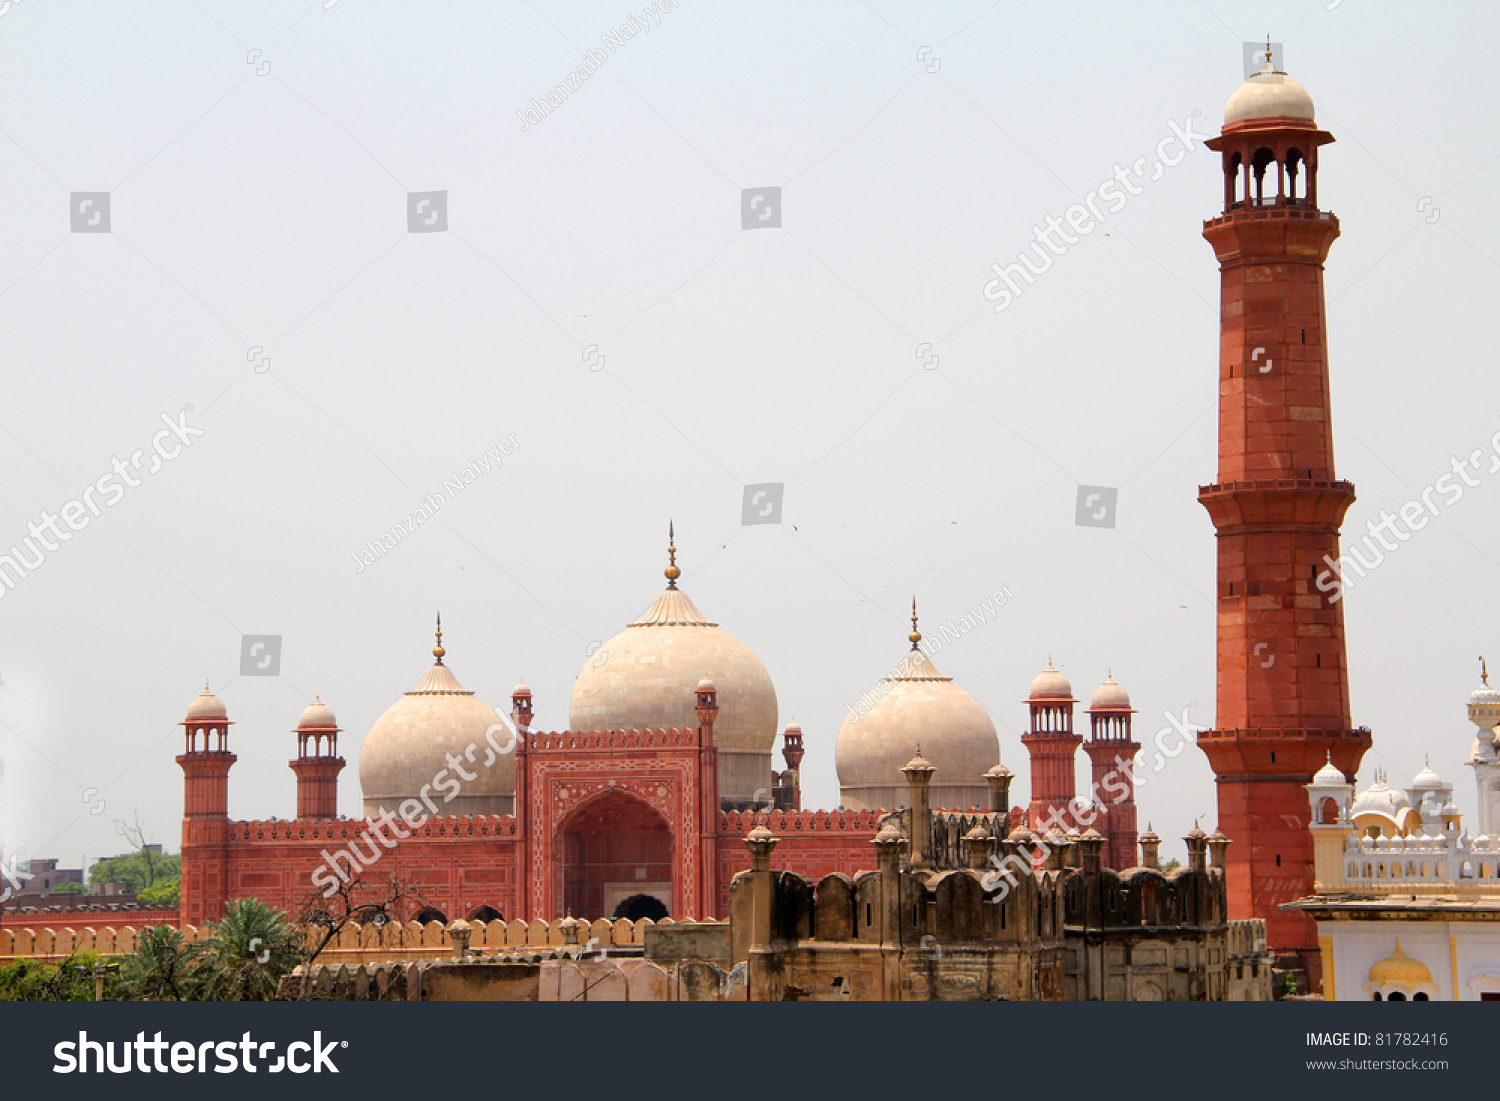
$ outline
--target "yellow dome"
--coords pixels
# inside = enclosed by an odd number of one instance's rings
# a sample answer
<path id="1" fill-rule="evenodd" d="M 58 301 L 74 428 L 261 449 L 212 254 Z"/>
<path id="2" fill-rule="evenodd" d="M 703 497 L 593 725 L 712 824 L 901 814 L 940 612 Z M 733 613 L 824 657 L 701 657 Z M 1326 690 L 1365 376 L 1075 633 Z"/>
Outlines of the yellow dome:
<path id="1" fill-rule="evenodd" d="M 771 755 L 777 732 L 778 706 L 774 687 L 766 668 L 748 647 L 702 615 L 688 596 L 675 587 L 675 581 L 634 621 L 587 659 L 576 680 L 570 702 L 569 725 L 574 731 L 697 727 L 696 691 L 705 678 L 717 688 L 718 711 L 713 738 L 718 749 L 721 800 L 741 805 L 763 800 L 771 787 Z"/>
<path id="2" fill-rule="evenodd" d="M 914 752 L 936 769 L 931 784 L 931 801 L 933 808 L 964 809 L 972 806 L 989 807 L 989 790 L 984 774 L 999 761 L 999 741 L 993 724 L 981 703 L 951 679 L 941 674 L 922 650 L 910 650 L 891 676 L 881 681 L 850 709 L 839 729 L 836 747 L 836 761 L 843 806 L 852 809 L 878 808 L 893 809 L 907 805 L 907 784 L 901 772 Z"/>
<path id="3" fill-rule="evenodd" d="M 366 816 L 378 816 L 383 808 L 397 814 L 402 801 L 421 798 L 425 786 L 440 815 L 507 814 L 514 811 L 515 769 L 514 752 L 497 755 L 487 768 L 484 763 L 493 750 L 485 732 L 493 725 L 504 725 L 498 714 L 461 685 L 439 658 L 414 688 L 403 695 L 375 721 L 366 737 L 359 755 L 359 772 Z M 468 780 L 445 759 L 451 753 L 474 779 Z M 502 748 L 512 744 L 508 728 L 493 738 Z M 458 784 L 458 794 L 448 798 L 453 783 Z"/>
<path id="4" fill-rule="evenodd" d="M 1395 951 L 1391 956 L 1374 964 L 1369 973 L 1369 982 L 1378 985 L 1396 985 L 1410 988 L 1425 984 L 1432 985 L 1431 972 L 1424 964 L 1406 955 L 1401 949 L 1398 937 Z"/>

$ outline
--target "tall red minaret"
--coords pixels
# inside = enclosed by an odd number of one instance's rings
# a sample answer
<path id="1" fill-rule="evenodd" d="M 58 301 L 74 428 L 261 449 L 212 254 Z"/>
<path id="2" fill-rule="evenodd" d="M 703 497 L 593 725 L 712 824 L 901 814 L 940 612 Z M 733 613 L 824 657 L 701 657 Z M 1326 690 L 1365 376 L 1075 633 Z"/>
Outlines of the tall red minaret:
<path id="1" fill-rule="evenodd" d="M 318 698 L 302 712 L 297 729 L 299 756 L 289 764 L 297 777 L 297 819 L 337 818 L 337 785 L 339 775 L 347 762 L 337 754 L 337 736 L 339 732 L 334 713 Z"/>
<path id="2" fill-rule="evenodd" d="M 228 894 L 228 847 L 227 776 L 237 757 L 227 748 L 227 728 L 230 724 L 224 704 L 209 691 L 206 683 L 204 691 L 191 702 L 183 723 L 186 740 L 185 752 L 176 758 L 185 775 L 184 819 L 182 837 L 180 923 L 197 925 L 222 919 Z"/>
<path id="3" fill-rule="evenodd" d="M 1329 757 L 1350 778 L 1371 741 L 1368 729 L 1351 729 L 1341 604 L 1316 580 L 1338 556 L 1339 529 L 1355 490 L 1334 475 L 1322 264 L 1339 231 L 1337 218 L 1317 208 L 1318 150 L 1335 139 L 1316 125 L 1312 101 L 1301 85 L 1274 67 L 1268 46 L 1266 63 L 1227 101 L 1222 135 L 1205 143 L 1223 156 L 1224 214 L 1205 222 L 1203 235 L 1215 250 L 1221 269 L 1219 479 L 1198 492 L 1217 530 L 1217 727 L 1197 737 L 1218 779 L 1218 826 L 1234 842 L 1228 858 L 1229 917 L 1265 919 L 1271 951 L 1299 954 L 1315 990 L 1321 970 L 1314 921 L 1299 912 L 1282 912 L 1279 904 L 1313 892 L 1313 851 L 1304 786 Z"/>
<path id="4" fill-rule="evenodd" d="M 1028 827 L 1040 834 L 1055 826 L 1066 829 L 1074 820 L 1073 800 L 1076 794 L 1075 762 L 1077 749 L 1083 740 L 1073 730 L 1074 699 L 1069 680 L 1049 660 L 1048 667 L 1033 681 L 1027 702 L 1030 713 L 1030 729 L 1021 739 L 1030 756 L 1030 802 L 1027 813 Z"/>

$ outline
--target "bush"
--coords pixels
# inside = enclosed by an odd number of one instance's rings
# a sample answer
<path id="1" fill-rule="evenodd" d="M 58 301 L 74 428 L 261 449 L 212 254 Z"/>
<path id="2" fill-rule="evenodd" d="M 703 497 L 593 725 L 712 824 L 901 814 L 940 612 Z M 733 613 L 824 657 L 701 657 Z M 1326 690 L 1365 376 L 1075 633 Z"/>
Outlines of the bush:
<path id="1" fill-rule="evenodd" d="M 176 909 L 180 904 L 180 876 L 164 880 L 159 880 L 153 885 L 143 888 L 138 894 L 138 903 L 144 907 L 163 909 Z"/>

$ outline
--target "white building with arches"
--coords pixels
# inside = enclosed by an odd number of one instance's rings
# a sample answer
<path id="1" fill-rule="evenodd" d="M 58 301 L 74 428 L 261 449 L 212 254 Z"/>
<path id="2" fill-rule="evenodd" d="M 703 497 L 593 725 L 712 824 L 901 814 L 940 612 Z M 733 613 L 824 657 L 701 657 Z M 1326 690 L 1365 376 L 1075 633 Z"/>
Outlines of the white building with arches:
<path id="1" fill-rule="evenodd" d="M 1315 894 L 1284 906 L 1309 912 L 1316 920 L 1323 961 L 1323 998 L 1330 1000 L 1389 1000 L 1500 1001 L 1500 746 L 1500 691 L 1491 688 L 1483 671 L 1481 686 L 1470 695 L 1468 712 L 1478 731 L 1468 764 L 1476 771 L 1480 833 L 1470 836 L 1452 799 L 1452 789 L 1427 764 L 1404 790 L 1392 787 L 1381 769 L 1362 792 L 1330 760 L 1307 785 L 1315 856 Z"/>

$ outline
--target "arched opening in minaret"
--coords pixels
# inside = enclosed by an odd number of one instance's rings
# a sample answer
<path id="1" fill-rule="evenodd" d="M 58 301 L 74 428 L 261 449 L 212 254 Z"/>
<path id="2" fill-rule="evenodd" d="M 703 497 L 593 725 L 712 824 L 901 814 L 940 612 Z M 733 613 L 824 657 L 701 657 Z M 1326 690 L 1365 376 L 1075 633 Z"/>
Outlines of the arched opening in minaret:
<path id="1" fill-rule="evenodd" d="M 1285 162 L 1285 168 L 1287 181 L 1286 190 L 1286 197 L 1289 202 L 1298 202 L 1297 185 L 1304 161 L 1303 153 L 1299 149 L 1293 148 L 1287 151 Z M 1305 194 L 1301 197 L 1305 199 Z"/>
<path id="2" fill-rule="evenodd" d="M 1242 155 L 1238 152 L 1234 152 L 1226 161 L 1226 183 L 1225 206 L 1227 210 L 1243 201 L 1241 182 Z"/>
<path id="3" fill-rule="evenodd" d="M 1322 803 L 1320 819 L 1321 824 L 1328 825 L 1337 825 L 1339 813 L 1338 802 L 1332 797 L 1327 797 Z"/>
<path id="4" fill-rule="evenodd" d="M 605 793 L 577 808 L 562 826 L 563 908 L 582 919 L 612 916 L 620 904 L 637 895 L 649 895 L 669 909 L 672 897 L 673 837 L 668 824 L 657 811 L 635 796 L 617 790 Z"/>
<path id="5" fill-rule="evenodd" d="M 1274 194 L 1268 198 L 1265 193 L 1265 180 L 1268 166 L 1275 162 L 1275 153 L 1267 147 L 1260 147 L 1253 156 L 1252 161 L 1254 205 L 1272 205 L 1276 199 Z"/>

